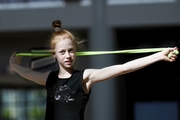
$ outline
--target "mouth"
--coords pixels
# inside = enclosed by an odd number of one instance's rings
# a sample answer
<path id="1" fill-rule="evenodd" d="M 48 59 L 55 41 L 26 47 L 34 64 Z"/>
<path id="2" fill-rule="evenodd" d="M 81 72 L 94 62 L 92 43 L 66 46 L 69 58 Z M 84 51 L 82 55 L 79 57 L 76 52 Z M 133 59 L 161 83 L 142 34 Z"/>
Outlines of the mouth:
<path id="1" fill-rule="evenodd" d="M 65 61 L 65 64 L 69 65 L 72 64 L 72 61 Z"/>

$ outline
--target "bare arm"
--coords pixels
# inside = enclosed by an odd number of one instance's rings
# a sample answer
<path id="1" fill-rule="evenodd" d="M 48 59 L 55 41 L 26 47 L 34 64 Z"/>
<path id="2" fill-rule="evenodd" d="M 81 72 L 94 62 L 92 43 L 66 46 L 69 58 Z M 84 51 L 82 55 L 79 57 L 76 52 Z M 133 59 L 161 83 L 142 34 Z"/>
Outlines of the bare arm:
<path id="1" fill-rule="evenodd" d="M 104 81 L 114 77 L 118 76 L 132 72 L 136 71 L 152 64 L 156 62 L 161 61 L 174 62 L 176 60 L 177 56 L 178 55 L 172 54 L 172 56 L 170 57 L 168 57 L 168 54 L 174 50 L 178 49 L 175 47 L 173 48 L 168 48 L 160 52 L 158 52 L 148 56 L 133 60 L 123 64 L 115 65 L 107 67 L 100 69 L 89 69 L 85 70 L 84 76 L 84 80 L 86 84 L 85 84 L 87 89 L 89 90 L 89 89 L 94 83 Z"/>
<path id="2" fill-rule="evenodd" d="M 15 53 L 13 53 L 12 56 L 11 56 L 9 61 L 10 65 L 13 69 L 15 71 L 21 76 L 27 79 L 28 80 L 35 82 L 42 85 L 45 85 L 46 81 L 47 78 L 50 71 L 43 73 L 35 71 L 34 71 L 31 69 L 20 65 L 21 59 L 23 57 L 15 56 Z"/>

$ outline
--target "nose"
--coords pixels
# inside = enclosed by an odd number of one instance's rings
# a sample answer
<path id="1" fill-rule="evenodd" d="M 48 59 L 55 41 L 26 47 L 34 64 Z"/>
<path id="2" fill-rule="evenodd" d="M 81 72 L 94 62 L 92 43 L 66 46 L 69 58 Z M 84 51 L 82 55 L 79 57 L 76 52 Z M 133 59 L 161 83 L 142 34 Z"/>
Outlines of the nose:
<path id="1" fill-rule="evenodd" d="M 70 57 L 70 53 L 68 52 L 67 51 L 65 55 L 67 59 L 68 58 Z"/>

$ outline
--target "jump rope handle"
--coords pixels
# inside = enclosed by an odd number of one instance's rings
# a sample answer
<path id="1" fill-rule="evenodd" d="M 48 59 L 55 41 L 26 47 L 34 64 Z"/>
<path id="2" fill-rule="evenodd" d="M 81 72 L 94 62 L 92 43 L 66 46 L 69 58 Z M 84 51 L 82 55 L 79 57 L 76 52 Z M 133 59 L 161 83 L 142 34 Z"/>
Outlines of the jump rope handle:
<path id="1" fill-rule="evenodd" d="M 179 53 L 179 51 L 177 50 L 175 50 L 171 52 L 168 54 L 169 59 L 172 55 L 173 54 L 174 54 L 178 55 Z"/>

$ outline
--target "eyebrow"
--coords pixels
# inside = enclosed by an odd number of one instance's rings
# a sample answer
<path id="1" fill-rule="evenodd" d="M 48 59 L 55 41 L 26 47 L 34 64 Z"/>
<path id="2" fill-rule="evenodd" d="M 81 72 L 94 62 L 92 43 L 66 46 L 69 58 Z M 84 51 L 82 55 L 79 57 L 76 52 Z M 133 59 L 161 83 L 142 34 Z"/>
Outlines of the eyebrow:
<path id="1" fill-rule="evenodd" d="M 64 49 L 66 48 L 61 48 L 56 51 L 59 51 L 66 50 Z M 74 49 L 76 48 L 72 46 L 67 49 Z"/>

